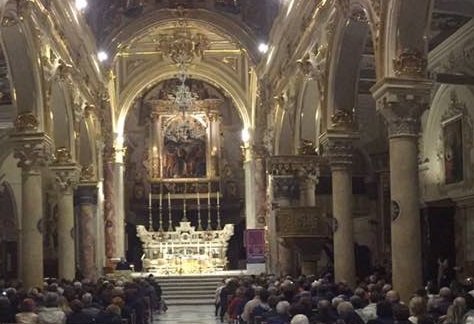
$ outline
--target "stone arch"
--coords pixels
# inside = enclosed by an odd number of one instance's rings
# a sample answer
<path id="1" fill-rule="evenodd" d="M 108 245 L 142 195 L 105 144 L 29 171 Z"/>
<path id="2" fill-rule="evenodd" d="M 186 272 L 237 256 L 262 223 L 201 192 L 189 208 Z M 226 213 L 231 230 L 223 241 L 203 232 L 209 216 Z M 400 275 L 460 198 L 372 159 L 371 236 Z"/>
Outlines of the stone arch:
<path id="1" fill-rule="evenodd" d="M 18 17 L 7 17 L 11 19 L 17 19 L 15 23 L 0 27 L 1 37 L 1 42 L 10 71 L 11 83 L 14 94 L 13 101 L 18 114 L 21 113 L 32 112 L 36 117 L 39 124 L 38 128 L 40 131 L 49 129 L 48 122 L 45 117 L 45 102 L 43 94 L 42 72 L 40 53 L 37 49 L 37 42 L 32 20 L 26 17 L 20 21 Z"/>
<path id="2" fill-rule="evenodd" d="M 472 139 L 474 115 L 470 104 L 474 98 L 474 94 L 469 87 L 464 86 L 442 85 L 435 94 L 433 98 L 430 110 L 426 111 L 422 118 L 422 122 L 423 126 L 421 140 L 421 150 L 420 155 L 424 166 L 421 173 L 424 185 L 423 189 L 425 197 L 433 197 L 434 194 L 438 194 L 439 185 L 444 183 L 444 167 L 443 126 L 444 118 L 450 119 L 450 115 L 458 113 L 463 115 L 463 146 L 469 152 L 474 148 L 474 144 Z M 474 163 L 469 154 L 464 153 L 465 159 L 463 159 L 471 165 L 464 165 L 464 175 L 472 182 L 472 166 Z M 466 108 L 464 112 L 458 111 L 464 104 Z"/>
<path id="3" fill-rule="evenodd" d="M 51 85 L 50 90 L 50 99 L 49 99 L 52 118 L 52 137 L 56 147 L 66 147 L 71 152 L 73 159 L 76 154 L 75 150 L 74 135 L 74 119 L 71 102 L 71 95 L 67 86 L 61 81 L 54 80 Z"/>
<path id="4" fill-rule="evenodd" d="M 188 69 L 190 77 L 207 82 L 222 90 L 231 97 L 238 111 L 245 128 L 251 129 L 250 108 L 247 96 L 237 81 L 231 78 L 214 66 L 203 62 L 195 65 L 191 65 Z M 132 108 L 133 102 L 147 87 L 165 80 L 176 77 L 176 67 L 172 65 L 157 65 L 149 69 L 145 75 L 139 75 L 129 82 L 130 86 L 123 91 L 118 106 L 119 111 L 115 126 L 115 131 L 120 137 L 124 130 L 125 122 L 128 111 Z"/>
<path id="5" fill-rule="evenodd" d="M 312 141 L 317 146 L 321 129 L 321 104 L 319 88 L 316 80 L 306 80 L 301 88 L 298 108 L 296 114 L 296 124 L 295 128 L 298 136 L 297 140 L 301 141 L 306 140 Z"/>
<path id="6" fill-rule="evenodd" d="M 185 10 L 185 16 L 186 20 L 200 24 L 204 26 L 204 28 L 213 30 L 222 35 L 226 35 L 236 43 L 241 44 L 246 51 L 255 65 L 258 61 L 259 56 L 257 40 L 253 33 L 241 23 L 235 21 L 221 14 L 203 9 L 195 9 L 191 10 Z M 155 10 L 148 13 L 135 20 L 131 23 L 121 28 L 119 32 L 105 39 L 104 46 L 110 51 L 111 57 L 115 57 L 117 53 L 124 44 L 129 44 L 134 39 L 144 34 L 151 28 L 156 28 L 162 25 L 175 21 L 179 18 L 177 10 L 164 9 L 166 10 Z"/>
<path id="7" fill-rule="evenodd" d="M 371 33 L 371 29 L 366 16 L 365 10 L 359 7 L 356 7 L 349 19 L 339 18 L 338 31 L 333 46 L 332 52 L 335 55 L 331 61 L 329 81 L 327 124 L 331 124 L 330 119 L 336 110 L 352 111 L 355 107 L 359 72 L 362 55 L 364 51 L 366 42 Z"/>
<path id="8" fill-rule="evenodd" d="M 404 51 L 413 51 L 419 53 L 422 57 L 426 56 L 428 44 L 426 38 L 430 24 L 432 8 L 434 0 L 421 0 L 417 1 L 405 0 L 393 0 L 388 2 L 386 20 L 384 26 L 385 30 L 380 32 L 384 34 L 384 39 L 381 43 L 384 48 L 384 56 L 383 60 L 384 70 L 384 76 L 389 77 L 395 76 L 393 59 L 398 57 Z"/>

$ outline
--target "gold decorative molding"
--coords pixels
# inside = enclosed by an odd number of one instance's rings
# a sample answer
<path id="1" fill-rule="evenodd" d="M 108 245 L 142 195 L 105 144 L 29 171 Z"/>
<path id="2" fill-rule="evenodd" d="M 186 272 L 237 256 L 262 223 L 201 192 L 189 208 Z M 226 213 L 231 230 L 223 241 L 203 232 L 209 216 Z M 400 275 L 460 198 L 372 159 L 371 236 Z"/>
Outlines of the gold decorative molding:
<path id="1" fill-rule="evenodd" d="M 164 55 L 169 57 L 176 65 L 178 62 L 191 63 L 195 57 L 202 57 L 204 51 L 209 49 L 210 42 L 204 34 L 198 33 L 193 35 L 185 31 L 176 31 L 173 35 L 161 35 L 158 41 L 157 49 L 161 51 Z"/>
<path id="2" fill-rule="evenodd" d="M 68 148 L 64 147 L 60 147 L 58 148 L 57 148 L 54 154 L 54 160 L 53 164 L 58 165 L 64 165 L 71 164 L 72 162 L 72 157 L 70 152 Z"/>
<path id="3" fill-rule="evenodd" d="M 396 75 L 401 76 L 417 78 L 424 78 L 426 75 L 427 61 L 426 57 L 423 53 L 416 49 L 405 49 L 393 60 L 394 70 Z"/>
<path id="4" fill-rule="evenodd" d="M 15 128 L 17 132 L 32 132 L 37 131 L 39 124 L 39 123 L 35 115 L 31 112 L 27 112 L 23 113 L 19 113 L 15 121 Z"/>
<path id="5" fill-rule="evenodd" d="M 317 155 L 317 148 L 314 143 L 314 142 L 309 140 L 303 139 L 298 150 L 300 155 Z"/>
<path id="6" fill-rule="evenodd" d="M 320 171 L 320 167 L 321 161 L 320 157 L 315 155 L 311 156 L 312 155 L 293 155 L 291 156 L 272 156 L 266 159 L 267 163 L 267 170 L 270 175 L 275 176 L 298 176 L 303 175 L 318 176 Z"/>
<path id="7" fill-rule="evenodd" d="M 92 165 L 87 165 L 89 166 L 84 166 L 81 168 L 80 179 L 81 182 L 89 182 L 94 181 L 95 177 L 95 173 L 94 166 Z"/>
<path id="8" fill-rule="evenodd" d="M 355 123 L 353 113 L 349 111 L 344 110 L 341 110 L 337 111 L 331 116 L 332 128 L 343 129 L 352 130 L 356 128 L 356 124 Z"/>
<path id="9" fill-rule="evenodd" d="M 324 216 L 320 209 L 316 207 L 285 207 L 276 209 L 276 230 L 279 237 L 288 238 L 308 237 L 321 238 L 329 238 L 331 235 L 331 227 L 329 221 Z"/>

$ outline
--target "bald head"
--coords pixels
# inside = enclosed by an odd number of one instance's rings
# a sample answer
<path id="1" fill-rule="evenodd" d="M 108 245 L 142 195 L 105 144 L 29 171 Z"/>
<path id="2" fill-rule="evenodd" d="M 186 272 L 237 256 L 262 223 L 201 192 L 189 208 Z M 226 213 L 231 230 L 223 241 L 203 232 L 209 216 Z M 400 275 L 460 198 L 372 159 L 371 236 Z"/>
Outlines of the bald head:
<path id="1" fill-rule="evenodd" d="M 385 299 L 389 302 L 392 303 L 398 303 L 400 301 L 400 297 L 397 291 L 393 290 L 389 290 L 386 294 L 386 295 Z"/>

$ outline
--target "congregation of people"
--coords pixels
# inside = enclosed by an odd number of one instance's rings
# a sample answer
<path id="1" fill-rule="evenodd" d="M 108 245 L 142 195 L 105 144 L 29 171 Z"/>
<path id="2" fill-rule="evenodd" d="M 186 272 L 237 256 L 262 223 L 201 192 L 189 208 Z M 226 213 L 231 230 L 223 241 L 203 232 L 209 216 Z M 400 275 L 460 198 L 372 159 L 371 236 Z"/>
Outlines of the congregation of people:
<path id="1" fill-rule="evenodd" d="M 278 278 L 274 276 L 262 275 L 258 276 L 226 279 L 216 291 L 216 304 L 215 315 L 223 322 L 235 324 L 338 324 L 474 324 L 474 286 L 472 281 L 468 280 L 463 283 L 437 289 L 432 285 L 418 289 L 414 286 L 413 295 L 410 300 L 402 301 L 397 291 L 382 276 L 372 275 L 361 281 L 355 289 L 351 289 L 344 282 L 334 283 L 330 274 L 318 279 L 312 276 Z"/>
<path id="2" fill-rule="evenodd" d="M 0 298 L 0 323 L 41 324 L 144 324 L 152 322 L 153 313 L 162 310 L 163 306 L 161 302 L 161 287 L 152 275 L 148 277 L 129 280 L 115 280 L 103 278 L 94 283 L 87 280 L 73 282 L 53 279 L 46 280 L 43 287 L 36 287 L 25 291 L 20 282 L 2 283 L 0 287 L 2 291 Z"/>

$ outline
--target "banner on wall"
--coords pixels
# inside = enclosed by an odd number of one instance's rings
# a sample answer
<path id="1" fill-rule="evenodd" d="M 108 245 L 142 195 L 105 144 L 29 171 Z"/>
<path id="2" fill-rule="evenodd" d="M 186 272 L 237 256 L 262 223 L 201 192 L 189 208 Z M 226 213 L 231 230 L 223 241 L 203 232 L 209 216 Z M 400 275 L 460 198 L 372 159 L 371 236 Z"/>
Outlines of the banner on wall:
<path id="1" fill-rule="evenodd" d="M 244 237 L 244 241 L 246 250 L 247 258 L 247 263 L 265 263 L 265 229 L 249 229 L 245 231 Z"/>

